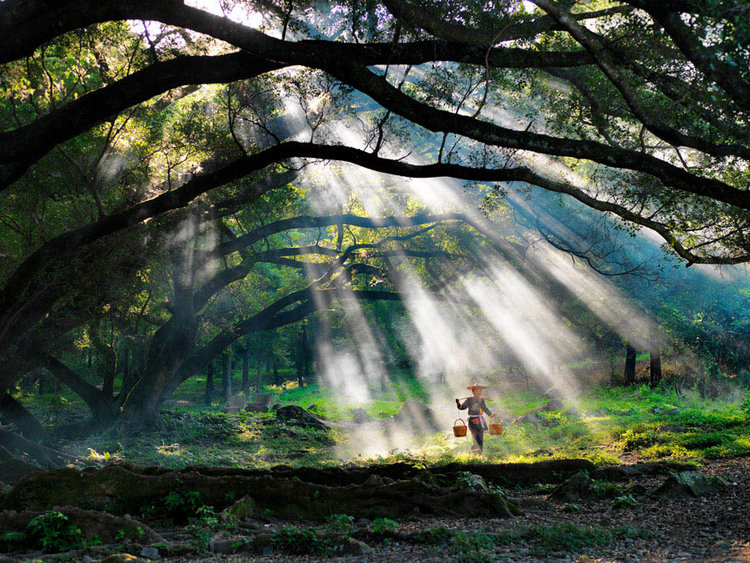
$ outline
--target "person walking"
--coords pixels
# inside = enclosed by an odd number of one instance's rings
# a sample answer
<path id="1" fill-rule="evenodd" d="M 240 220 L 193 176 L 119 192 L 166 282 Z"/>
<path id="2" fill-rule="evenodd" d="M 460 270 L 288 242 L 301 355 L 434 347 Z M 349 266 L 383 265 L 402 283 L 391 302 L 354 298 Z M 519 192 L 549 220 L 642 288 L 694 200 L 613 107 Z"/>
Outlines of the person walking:
<path id="1" fill-rule="evenodd" d="M 471 451 L 480 455 L 483 455 L 483 440 L 484 432 L 487 428 L 487 424 L 483 416 L 486 412 L 492 419 L 496 416 L 494 412 L 488 408 L 485 401 L 482 397 L 482 391 L 488 387 L 475 383 L 466 388 L 472 391 L 473 396 L 462 399 L 455 398 L 458 410 L 468 410 L 468 428 L 471 433 L 474 443 Z"/>

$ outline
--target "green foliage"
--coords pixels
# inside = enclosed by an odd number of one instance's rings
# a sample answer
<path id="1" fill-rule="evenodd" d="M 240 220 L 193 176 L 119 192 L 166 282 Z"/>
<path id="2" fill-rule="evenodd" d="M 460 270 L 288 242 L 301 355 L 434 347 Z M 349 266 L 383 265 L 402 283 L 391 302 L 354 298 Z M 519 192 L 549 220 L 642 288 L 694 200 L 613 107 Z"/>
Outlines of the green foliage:
<path id="1" fill-rule="evenodd" d="M 594 480 L 592 483 L 592 492 L 596 498 L 605 499 L 609 499 L 617 497 L 621 492 L 621 487 L 615 483 L 599 480 Z"/>
<path id="2" fill-rule="evenodd" d="M 371 530 L 373 533 L 383 535 L 396 530 L 398 528 L 398 524 L 395 520 L 385 517 L 374 519 L 371 525 Z"/>
<path id="3" fill-rule="evenodd" d="M 744 400 L 740 407 L 740 409 L 744 414 L 747 419 L 750 420 L 750 393 L 746 393 Z"/>
<path id="4" fill-rule="evenodd" d="M 564 522 L 557 524 L 532 526 L 525 535 L 534 541 L 530 553 L 535 556 L 546 556 L 554 552 L 561 552 L 576 553 L 588 547 L 609 545 L 614 539 L 614 535 L 610 530 L 592 526 L 585 526 L 570 522 Z"/>
<path id="5" fill-rule="evenodd" d="M 203 552 L 207 550 L 209 546 L 211 537 L 217 532 L 221 530 L 234 531 L 237 526 L 237 519 L 232 517 L 223 518 L 210 506 L 202 505 L 195 510 L 195 516 L 191 517 L 188 524 L 185 529 L 191 536 L 190 542 L 199 552 Z"/>
<path id="6" fill-rule="evenodd" d="M 455 535 L 454 543 L 451 548 L 451 553 L 457 561 L 469 563 L 475 563 L 488 562 L 493 560 L 492 553 L 496 544 L 494 537 L 490 535 L 480 532 L 468 533 L 460 532 Z"/>
<path id="7" fill-rule="evenodd" d="M 70 522 L 67 516 L 58 511 L 49 511 L 36 517 L 30 521 L 27 527 L 33 539 L 37 540 L 45 552 L 62 552 L 84 547 L 85 541 L 83 531 L 75 524 Z"/>
<path id="8" fill-rule="evenodd" d="M 231 417 L 219 412 L 197 413 L 190 413 L 183 411 L 164 412 L 163 418 L 165 429 L 176 442 L 183 444 L 208 443 L 226 440 L 240 433 L 241 427 L 236 417 Z"/>
<path id="9" fill-rule="evenodd" d="M 294 527 L 285 527 L 273 534 L 271 542 L 275 550 L 284 553 L 292 555 L 329 555 L 332 551 L 330 545 L 325 539 L 320 537 L 315 529 L 301 529 Z"/>
<path id="10" fill-rule="evenodd" d="M 334 514 L 327 517 L 325 528 L 331 533 L 345 536 L 349 536 L 355 531 L 354 520 L 352 516 L 345 514 Z"/>
<path id="11" fill-rule="evenodd" d="M 633 429 L 628 429 L 621 435 L 621 439 L 620 441 L 623 451 L 628 452 L 644 448 L 645 447 L 650 446 L 655 442 L 656 438 L 655 434 L 651 431 L 639 432 Z"/>
<path id="12" fill-rule="evenodd" d="M 163 498 L 162 503 L 168 514 L 172 517 L 184 517 L 196 514 L 203 505 L 200 492 L 196 491 L 172 491 Z"/>
<path id="13" fill-rule="evenodd" d="M 630 508 L 635 506 L 639 503 L 632 494 L 626 494 L 615 497 L 611 504 L 612 508 Z"/>
<path id="14" fill-rule="evenodd" d="M 488 487 L 484 479 L 480 476 L 467 471 L 462 471 L 457 474 L 455 483 L 458 488 L 479 492 L 484 492 L 488 491 Z"/>
<path id="15" fill-rule="evenodd" d="M 128 530 L 124 529 L 119 529 L 114 538 L 118 541 L 123 542 L 127 540 L 137 541 L 142 539 L 145 534 L 145 532 L 142 527 L 137 526 L 133 529 Z"/>
<path id="16" fill-rule="evenodd" d="M 669 457 L 679 459 L 690 457 L 688 451 L 683 447 L 678 444 L 663 443 L 659 443 L 646 448 L 641 451 L 641 455 L 646 458 L 654 458 L 659 459 Z"/>

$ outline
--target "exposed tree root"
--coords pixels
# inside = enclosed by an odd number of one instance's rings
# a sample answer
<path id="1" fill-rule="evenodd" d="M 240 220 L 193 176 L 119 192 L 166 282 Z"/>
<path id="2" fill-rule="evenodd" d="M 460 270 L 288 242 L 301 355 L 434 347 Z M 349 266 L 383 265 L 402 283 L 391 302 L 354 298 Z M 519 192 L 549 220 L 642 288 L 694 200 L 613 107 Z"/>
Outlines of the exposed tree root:
<path id="1" fill-rule="evenodd" d="M 54 510 L 67 516 L 69 523 L 81 529 L 84 538 L 88 540 L 97 539 L 104 543 L 118 543 L 124 540 L 132 540 L 144 543 L 164 542 L 164 538 L 144 524 L 128 516 L 120 517 L 101 512 L 71 507 L 55 507 Z M 25 535 L 26 539 L 20 540 L 19 544 L 34 548 L 39 546 L 35 544 L 35 538 L 28 528 L 29 522 L 45 512 L 26 510 L 21 512 L 9 511 L 0 512 L 0 529 L 6 532 L 19 532 Z"/>
<path id="2" fill-rule="evenodd" d="M 0 429 L 0 445 L 8 450 L 17 450 L 26 454 L 45 467 L 58 467 L 78 460 L 74 457 L 24 438 L 8 431 Z"/>
<path id="3" fill-rule="evenodd" d="M 405 480 L 424 475 L 428 473 L 440 479 L 454 480 L 457 474 L 466 471 L 482 476 L 488 482 L 500 485 L 525 485 L 537 483 L 558 483 L 581 471 L 593 472 L 596 466 L 587 460 L 577 459 L 561 459 L 529 463 L 485 464 L 474 464 L 452 463 L 440 466 L 432 466 L 426 469 L 404 462 L 363 467 L 337 467 L 321 468 L 278 466 L 271 469 L 250 469 L 191 467 L 186 469 L 200 472 L 206 475 L 219 476 L 243 475 L 248 477 L 270 475 L 279 478 L 299 479 L 306 482 L 332 486 L 363 483 L 372 475 L 395 480 Z"/>
<path id="4" fill-rule="evenodd" d="M 301 479 L 278 476 L 275 472 L 260 474 L 238 470 L 200 470 L 196 468 L 179 471 L 168 471 L 157 468 L 138 469 L 121 466 L 110 466 L 100 470 L 85 470 L 61 469 L 34 474 L 21 481 L 3 500 L 2 507 L 9 510 L 27 507 L 34 510 L 45 510 L 55 506 L 83 506 L 115 513 L 135 512 L 149 506 L 159 506 L 170 493 L 200 493 L 201 502 L 219 509 L 229 506 L 233 499 L 249 496 L 254 500 L 259 510 L 269 509 L 277 516 L 284 518 L 300 517 L 318 520 L 337 513 L 368 517 L 401 517 L 416 513 L 441 515 L 507 517 L 518 511 L 502 495 L 461 489 L 438 483 L 435 476 L 428 471 L 399 480 L 377 475 L 360 484 L 339 482 L 335 487 Z"/>

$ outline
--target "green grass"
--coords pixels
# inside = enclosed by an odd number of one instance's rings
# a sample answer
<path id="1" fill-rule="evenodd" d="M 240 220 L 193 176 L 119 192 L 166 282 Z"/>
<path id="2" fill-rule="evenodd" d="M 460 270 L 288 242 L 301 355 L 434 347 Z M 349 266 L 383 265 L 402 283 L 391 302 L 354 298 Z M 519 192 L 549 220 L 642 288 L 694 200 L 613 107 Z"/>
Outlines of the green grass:
<path id="1" fill-rule="evenodd" d="M 739 396 L 715 401 L 689 391 L 679 395 L 672 390 L 638 386 L 629 388 L 600 388 L 584 391 L 575 404 L 558 411 L 539 411 L 536 424 L 514 424 L 513 420 L 542 406 L 547 400 L 537 392 L 517 392 L 493 398 L 492 406 L 505 412 L 505 432 L 500 436 L 485 436 L 485 458 L 477 458 L 469 453 L 471 438 L 454 438 L 450 429 L 454 419 L 446 413 L 444 431 L 414 439 L 407 447 L 383 455 L 375 460 L 413 459 L 424 462 L 475 461 L 530 461 L 553 458 L 584 457 L 599 464 L 616 463 L 626 454 L 648 459 L 696 460 L 746 455 L 750 453 L 750 402 Z M 203 405 L 205 377 L 194 377 L 183 384 L 163 410 L 164 429 L 124 439 L 105 433 L 69 444 L 74 453 L 97 462 L 127 461 L 136 464 L 178 467 L 194 464 L 265 467 L 283 463 L 295 465 L 340 464 L 343 451 L 354 451 L 363 438 L 335 428 L 330 434 L 275 423 L 273 413 L 231 415 L 220 412 L 224 405 L 219 396 L 221 378 L 215 382 L 216 393 L 212 405 Z M 364 409 L 373 419 L 384 419 L 396 415 L 406 398 L 427 399 L 429 391 L 406 372 L 393 373 L 388 392 L 370 389 L 371 400 L 363 405 L 341 399 L 330 389 L 314 384 L 300 388 L 288 378 L 284 386 L 266 386 L 263 391 L 272 393 L 276 402 L 282 405 L 314 406 L 314 414 L 335 422 L 351 420 L 355 409 Z M 22 402 L 47 426 L 84 419 L 88 408 L 65 387 L 61 394 L 36 395 L 32 389 L 20 395 Z M 282 377 L 291 378 L 292 372 L 281 370 Z M 237 371 L 234 382 L 237 388 L 240 378 Z M 373 458 L 356 458 L 365 464 Z"/>

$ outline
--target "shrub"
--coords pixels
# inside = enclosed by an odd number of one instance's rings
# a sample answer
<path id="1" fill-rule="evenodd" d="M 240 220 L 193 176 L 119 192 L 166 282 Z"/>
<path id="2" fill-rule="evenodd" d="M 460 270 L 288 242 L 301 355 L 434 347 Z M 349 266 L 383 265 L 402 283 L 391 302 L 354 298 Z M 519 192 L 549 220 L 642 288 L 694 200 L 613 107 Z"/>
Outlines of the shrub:
<path id="1" fill-rule="evenodd" d="M 373 533 L 379 534 L 383 535 L 389 532 L 394 531 L 398 528 L 398 523 L 390 518 L 384 517 L 386 518 L 378 518 L 373 521 L 371 529 Z"/>
<path id="2" fill-rule="evenodd" d="M 615 498 L 611 504 L 613 508 L 629 508 L 639 504 L 632 494 L 625 494 Z"/>
<path id="3" fill-rule="evenodd" d="M 85 544 L 83 532 L 78 526 L 70 522 L 68 517 L 60 512 L 56 511 L 49 511 L 36 517 L 30 521 L 27 527 L 31 533 L 32 537 L 40 542 L 42 549 L 46 552 L 61 552 L 68 551 L 75 549 L 83 548 Z"/>

